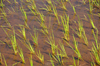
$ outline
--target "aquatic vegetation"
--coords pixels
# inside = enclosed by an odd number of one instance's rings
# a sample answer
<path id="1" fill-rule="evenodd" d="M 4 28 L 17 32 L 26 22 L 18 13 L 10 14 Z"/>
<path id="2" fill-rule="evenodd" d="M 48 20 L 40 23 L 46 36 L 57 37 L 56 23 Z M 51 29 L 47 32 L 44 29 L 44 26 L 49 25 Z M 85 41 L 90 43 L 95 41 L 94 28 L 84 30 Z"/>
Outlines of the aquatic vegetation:
<path id="1" fill-rule="evenodd" d="M 64 33 L 64 39 L 68 41 L 70 40 L 69 33 L 69 16 L 65 15 L 67 16 L 62 16 L 64 17 L 60 16 L 61 17 L 62 25 L 63 23 Z"/>
<path id="2" fill-rule="evenodd" d="M 85 66 L 89 65 L 94 66 L 100 65 L 100 55 L 99 30 L 100 4 L 100 0 L 74 0 L 12 0 L 7 0 L 5 1 L 1 0 L 0 3 L 0 65 L 11 66 L 16 66 L 14 65 L 20 66 L 25 65 L 25 64 L 29 66 L 37 65 L 44 66 L 42 65 L 49 66 L 47 65 L 54 66 L 67 66 L 65 65 L 72 66 L 80 66 L 84 65 Z M 83 56 L 86 55 L 88 56 Z M 85 61 L 82 60 L 84 59 Z M 92 26 L 92 30 L 91 28 Z"/>
<path id="3" fill-rule="evenodd" d="M 46 42 L 51 45 L 52 54 L 56 55 L 54 54 L 56 53 L 57 45 L 55 43 L 53 32 L 52 32 L 50 36 L 51 37 L 46 37 L 48 38 L 48 42 L 47 40 Z"/>
<path id="4" fill-rule="evenodd" d="M 74 43 L 73 41 L 75 49 L 68 43 L 67 43 L 71 48 L 77 55 L 79 59 L 83 60 L 80 52 L 78 48 L 78 41 L 77 43 L 73 34 Z"/>
<path id="5" fill-rule="evenodd" d="M 2 56 L 0 52 L 0 65 L 4 64 L 3 63 Z"/>
<path id="6" fill-rule="evenodd" d="M 63 44 L 62 44 L 60 40 L 59 43 L 61 49 L 59 49 L 60 53 L 58 54 L 62 57 L 69 58 L 67 54 Z"/>
<path id="7" fill-rule="evenodd" d="M 73 56 L 73 65 L 75 66 L 79 66 L 79 57 L 77 63 L 75 62 L 75 58 Z"/>
<path id="8" fill-rule="evenodd" d="M 4 60 L 5 66 L 8 66 L 4 56 L 3 54 L 3 58 Z"/>
<path id="9" fill-rule="evenodd" d="M 29 40 L 24 41 L 24 42 L 20 40 L 30 52 L 31 54 L 35 54 L 35 52 L 34 48 L 29 41 Z"/>
<path id="10" fill-rule="evenodd" d="M 22 30 L 17 30 L 24 36 L 22 37 L 25 41 L 26 39 L 26 34 L 25 27 L 23 25 L 19 28 Z M 17 33 L 17 35 L 18 35 L 18 34 Z M 21 37 L 21 36 L 20 35 L 20 37 Z"/>
<path id="11" fill-rule="evenodd" d="M 42 64 L 44 64 L 44 55 L 41 54 L 40 49 L 38 53 L 37 51 L 37 55 L 36 55 L 39 59 Z"/>
<path id="12" fill-rule="evenodd" d="M 30 34 L 32 37 L 33 41 L 37 47 L 38 45 L 38 32 L 37 34 L 36 29 L 34 29 L 34 36 L 32 36 L 31 32 Z"/>
<path id="13" fill-rule="evenodd" d="M 46 5 L 43 1 L 43 3 L 46 8 L 42 7 L 40 6 L 42 5 L 38 5 L 42 8 L 39 9 L 47 10 L 45 11 L 52 12 L 52 8 L 51 5 Z M 47 1 L 48 1 L 49 0 L 47 0 Z M 51 4 L 52 4 L 52 3 L 51 2 Z"/>
<path id="14" fill-rule="evenodd" d="M 9 35 L 6 30 L 2 27 L 4 31 L 10 40 L 12 45 L 13 50 L 15 55 L 17 55 L 18 51 L 17 47 L 17 43 L 15 33 L 14 27 L 13 30 L 13 34 Z"/>
<path id="15" fill-rule="evenodd" d="M 30 58 L 29 57 L 30 65 L 30 66 L 34 66 L 33 65 L 32 54 Z"/>
<path id="16" fill-rule="evenodd" d="M 19 48 L 19 52 L 18 52 L 20 57 L 22 61 L 22 63 L 25 63 L 25 61 L 23 53 L 22 48 L 18 47 Z"/>

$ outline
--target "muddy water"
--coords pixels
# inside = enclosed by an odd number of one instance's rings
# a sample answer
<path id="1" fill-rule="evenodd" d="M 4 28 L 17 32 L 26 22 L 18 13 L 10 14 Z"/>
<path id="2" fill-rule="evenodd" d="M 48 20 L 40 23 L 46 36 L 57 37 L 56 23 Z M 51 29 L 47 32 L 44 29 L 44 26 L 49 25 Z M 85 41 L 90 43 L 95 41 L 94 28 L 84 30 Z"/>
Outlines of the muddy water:
<path id="1" fill-rule="evenodd" d="M 21 37 L 23 35 L 17 31 L 20 29 L 19 24 L 24 25 L 24 21 L 22 17 L 23 16 L 20 10 L 21 5 L 23 5 L 23 7 L 27 13 L 28 20 L 27 23 L 29 27 L 29 29 L 26 29 L 26 36 L 27 38 L 33 46 L 34 46 L 34 43 L 32 42 L 32 38 L 30 34 L 31 32 L 34 36 L 34 28 L 36 28 L 39 36 L 38 37 L 39 46 L 38 47 L 33 47 L 35 48 L 35 51 L 39 51 L 39 49 L 44 56 L 44 64 L 42 65 L 39 60 L 36 56 L 37 55 L 32 55 L 33 63 L 34 66 L 52 66 L 51 62 L 49 61 L 50 59 L 49 53 L 51 53 L 51 49 L 49 44 L 45 41 L 48 41 L 46 36 L 40 31 L 41 29 L 40 24 L 39 26 L 39 21 L 37 20 L 37 16 L 34 16 L 27 7 L 28 4 L 31 4 L 24 1 L 22 2 L 18 0 L 16 5 L 12 0 L 10 5 L 7 1 L 4 2 L 5 6 L 5 7 L 1 9 L 4 9 L 7 15 L 8 22 L 10 23 L 12 27 L 11 28 L 7 27 L 3 27 L 6 29 L 10 29 L 6 31 L 10 34 L 13 31 L 9 31 L 13 26 L 16 32 L 16 37 L 18 45 L 22 48 L 25 59 L 26 64 L 20 63 L 21 61 L 20 56 L 17 54 L 16 56 L 14 55 L 11 47 L 9 47 L 9 43 L 11 46 L 10 40 L 7 36 L 6 34 L 1 27 L 0 28 L 0 40 L 4 42 L 6 44 L 0 43 L 0 51 L 2 55 L 4 55 L 5 58 L 8 66 L 12 66 L 15 62 L 16 63 L 15 66 L 30 66 L 29 57 L 30 59 L 30 53 L 29 51 L 23 44 L 20 40 L 24 41 L 17 35 L 18 33 Z M 90 50 L 92 46 L 92 42 L 94 42 L 95 41 L 92 34 L 92 27 L 89 21 L 89 16 L 88 18 L 89 11 L 85 8 L 89 8 L 88 3 L 87 1 L 85 5 L 83 3 L 78 0 L 70 0 L 70 2 L 75 6 L 77 15 L 79 15 L 80 20 L 82 20 L 84 29 L 86 33 L 87 38 L 89 42 L 89 44 L 90 45 L 86 46 L 83 40 L 79 38 L 71 28 L 69 28 L 70 35 L 70 39 L 69 44 L 73 46 L 71 47 L 74 47 L 73 42 L 73 37 L 72 35 L 73 33 L 78 43 L 78 47 L 83 59 L 84 60 L 80 60 L 79 63 L 80 66 L 90 66 L 91 62 L 92 62 L 90 52 L 91 54 Z M 63 38 L 63 27 L 62 25 L 58 26 L 56 18 L 53 14 L 47 12 L 47 11 L 39 9 L 39 8 L 44 7 L 45 7 L 42 2 L 42 1 L 38 0 L 35 0 L 36 6 L 37 4 L 37 9 L 44 14 L 45 18 L 46 25 L 48 26 L 49 35 L 51 33 L 51 29 L 53 29 L 53 33 L 55 38 L 55 42 L 58 46 L 59 40 L 63 43 L 69 58 L 68 59 L 64 58 L 63 57 L 64 62 L 64 66 L 69 65 L 73 65 L 73 60 L 72 56 L 74 56 L 77 62 L 77 56 L 74 52 L 66 43 L 62 38 Z M 70 21 L 70 27 L 74 28 L 75 30 L 76 26 L 78 29 L 78 24 L 74 24 L 76 23 L 74 21 L 78 22 L 78 19 L 76 15 L 74 15 L 74 12 L 70 4 L 70 3 L 66 3 L 67 12 L 60 8 L 60 7 L 59 3 L 55 2 L 59 5 L 56 5 L 58 14 L 60 15 L 64 15 L 65 13 L 69 15 Z M 100 19 L 99 17 L 90 15 L 93 19 L 95 25 L 98 29 L 98 32 L 100 29 L 100 24 L 99 26 Z M 2 25 L 3 26 L 8 26 L 7 23 L 3 17 L 1 17 L 1 18 L 0 22 L 0 26 Z M 56 61 L 54 62 L 55 66 L 60 66 L 59 63 L 57 63 Z M 85 18 L 84 15 L 87 17 L 87 20 L 83 19 Z M 47 4 L 48 3 L 44 0 L 43 1 L 43 2 Z M 100 33 L 99 31 L 98 40 L 99 40 Z M 50 27 L 49 29 L 49 24 L 51 24 Z M 4 64 L 0 66 L 5 66 Z M 0 16 L 2 16 L 2 15 L 1 13 Z M 39 6 L 40 5 L 42 6 Z M 4 60 L 3 62 L 4 63 Z"/>

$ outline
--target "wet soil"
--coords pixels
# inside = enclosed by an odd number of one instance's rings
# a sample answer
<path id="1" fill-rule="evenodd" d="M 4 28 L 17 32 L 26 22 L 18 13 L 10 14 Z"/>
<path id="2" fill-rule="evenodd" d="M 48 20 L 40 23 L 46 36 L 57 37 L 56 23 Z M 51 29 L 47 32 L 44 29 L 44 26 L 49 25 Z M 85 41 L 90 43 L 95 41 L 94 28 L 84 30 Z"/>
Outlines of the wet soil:
<path id="1" fill-rule="evenodd" d="M 17 0 L 18 3 L 16 4 L 11 0 L 11 4 L 10 4 L 6 1 L 4 1 L 5 6 L 2 8 L 6 13 L 6 17 L 8 21 L 11 25 L 11 27 L 8 26 L 8 24 L 3 17 L 1 17 L 0 22 L 0 40 L 4 42 L 3 44 L 1 41 L 0 46 L 0 52 L 5 58 L 7 65 L 8 66 L 13 66 L 13 64 L 15 64 L 14 66 L 31 66 L 30 63 L 29 59 L 31 54 L 30 53 L 30 52 L 24 45 L 21 41 L 25 41 L 20 37 L 18 35 L 22 36 L 22 34 L 17 30 L 20 30 L 20 27 L 17 25 L 24 25 L 24 21 L 22 17 L 23 16 L 20 10 L 21 5 L 23 5 L 23 7 L 25 10 L 26 11 L 28 20 L 27 23 L 29 27 L 30 28 L 26 28 L 26 34 L 27 40 L 29 40 L 32 46 L 34 46 L 35 51 L 39 51 L 39 49 L 44 56 L 44 64 L 41 64 L 41 63 L 37 57 L 36 55 L 32 55 L 33 65 L 36 66 L 52 66 L 51 61 L 50 63 L 50 58 L 49 54 L 51 54 L 51 46 L 45 41 L 48 41 L 47 36 L 51 36 L 49 35 L 53 32 L 50 30 L 53 30 L 54 37 L 56 45 L 58 45 L 58 48 L 60 48 L 59 45 L 59 41 L 61 41 L 64 45 L 66 52 L 69 58 L 63 58 L 64 62 L 64 65 L 60 65 L 58 62 L 54 61 L 55 66 L 66 66 L 73 65 L 73 60 L 72 56 L 74 56 L 77 63 L 78 58 L 74 51 L 71 49 L 63 38 L 64 37 L 63 32 L 64 31 L 63 28 L 62 24 L 60 25 L 59 26 L 56 18 L 53 14 L 39 8 L 44 7 L 45 7 L 42 2 L 42 1 L 48 5 L 48 4 L 45 0 L 39 1 L 41 0 L 35 0 L 36 5 L 38 10 L 43 13 L 45 18 L 45 22 L 47 26 L 48 31 L 49 31 L 48 35 L 45 35 L 40 31 L 42 28 L 39 23 L 39 20 L 36 18 L 40 16 L 36 16 L 31 13 L 29 12 L 32 12 L 28 9 L 27 5 L 31 4 L 25 1 L 21 2 L 20 0 Z M 56 2 L 56 0 L 54 1 L 58 4 L 56 5 L 57 11 L 59 15 L 63 15 L 65 14 L 69 15 L 70 24 L 69 22 L 70 29 L 69 27 L 70 41 L 68 43 L 73 47 L 74 47 L 73 40 L 73 33 L 75 37 L 75 38 L 78 43 L 78 48 L 82 56 L 83 60 L 80 60 L 79 62 L 79 66 L 91 66 L 92 59 L 91 58 L 91 54 L 92 42 L 96 43 L 95 42 L 94 37 L 92 34 L 92 27 L 88 16 L 89 12 L 90 11 L 86 9 L 89 8 L 89 5 L 87 1 L 85 5 L 83 3 L 78 0 L 70 0 L 71 3 L 75 6 L 77 15 L 74 14 L 73 8 L 71 7 L 70 3 L 65 2 L 66 4 L 67 11 L 66 11 L 62 9 L 60 4 Z M 20 54 L 14 55 L 14 54 L 11 46 L 8 45 L 12 45 L 11 44 L 10 40 L 2 28 L 2 26 L 7 26 L 3 28 L 8 32 L 6 33 L 11 34 L 12 32 L 12 28 L 14 27 L 16 33 L 16 37 L 18 45 L 22 48 L 25 59 L 26 64 L 21 63 L 21 59 L 19 55 Z M 73 29 L 78 28 L 78 20 L 77 14 L 79 17 L 83 24 L 84 30 L 85 30 L 88 41 L 88 46 L 86 46 L 83 40 L 84 39 L 80 39 L 71 28 L 72 27 Z M 35 27 L 38 30 L 36 30 L 38 33 L 38 46 L 36 47 L 34 43 L 30 34 L 31 32 L 33 36 L 34 34 Z M 92 15 L 91 16 L 92 20 L 93 18 L 94 24 L 98 29 L 99 32 L 100 28 L 100 26 L 99 21 L 100 23 L 100 18 L 98 16 Z M 100 31 L 98 34 L 98 41 L 100 41 Z M 3 64 L 0 65 L 1 66 L 5 66 L 4 60 L 3 59 Z M 2 12 L 0 12 L 0 16 L 3 16 Z M 85 19 L 84 14 L 87 18 L 87 20 Z M 95 13 L 98 11 L 92 11 Z M 61 22 L 60 18 L 59 16 L 59 19 Z M 76 20 L 76 24 L 75 22 Z M 39 6 L 40 5 L 42 6 Z M 95 32 L 96 34 L 96 31 Z M 95 62 L 95 59 L 94 60 Z"/>

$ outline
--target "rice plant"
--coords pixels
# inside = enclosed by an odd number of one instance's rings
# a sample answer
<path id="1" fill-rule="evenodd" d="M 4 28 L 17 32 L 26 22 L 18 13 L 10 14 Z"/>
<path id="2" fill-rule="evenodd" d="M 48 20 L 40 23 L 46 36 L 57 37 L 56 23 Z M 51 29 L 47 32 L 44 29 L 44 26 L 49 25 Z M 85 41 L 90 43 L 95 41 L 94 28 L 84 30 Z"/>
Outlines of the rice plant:
<path id="1" fill-rule="evenodd" d="M 0 52 L 0 65 L 4 64 L 3 63 L 2 56 Z"/>
<path id="2" fill-rule="evenodd" d="M 40 22 L 44 22 L 45 21 L 43 13 L 39 13 L 39 18 L 38 18 Z"/>
<path id="3" fill-rule="evenodd" d="M 5 27 L 10 27 L 11 29 L 11 24 L 9 22 L 7 18 L 7 14 L 4 9 L 0 9 L 0 11 L 3 13 L 0 13 L 4 16 L 2 16 L 8 26 Z"/>
<path id="4" fill-rule="evenodd" d="M 63 18 L 61 15 L 61 20 L 63 25 L 64 31 L 64 39 L 68 41 L 70 40 L 69 33 L 69 16 L 65 15 L 67 16 L 63 16 Z"/>
<path id="5" fill-rule="evenodd" d="M 89 0 L 89 10 L 91 14 L 93 10 L 93 2 L 90 1 L 92 0 Z"/>
<path id="6" fill-rule="evenodd" d="M 52 3 L 52 1 L 50 0 L 46 0 L 47 3 L 51 5 Z"/>
<path id="7" fill-rule="evenodd" d="M 40 49 L 38 53 L 37 51 L 37 55 L 36 55 L 42 64 L 44 64 L 44 55 L 41 54 Z"/>
<path id="8" fill-rule="evenodd" d="M 53 59 L 51 54 L 49 54 L 51 60 L 50 61 L 52 65 L 53 66 L 55 66 L 54 63 Z"/>
<path id="9" fill-rule="evenodd" d="M 92 48 L 92 52 L 95 58 L 97 64 L 100 65 L 100 52 L 98 52 L 98 50 L 96 46 L 95 47 L 94 43 L 91 44 L 93 44 Z"/>
<path id="10" fill-rule="evenodd" d="M 23 37 L 19 36 L 22 38 L 25 40 L 26 40 L 26 34 L 25 27 L 23 25 L 21 26 L 20 27 L 21 30 L 17 30 L 23 35 Z M 17 35 L 18 35 L 18 34 L 17 33 Z"/>
<path id="11" fill-rule="evenodd" d="M 50 36 L 51 37 L 46 37 L 48 38 L 48 42 L 47 40 L 46 42 L 51 45 L 52 54 L 54 54 L 55 55 L 57 47 L 56 43 L 55 45 L 55 41 L 53 33 L 53 31 Z"/>
<path id="12" fill-rule="evenodd" d="M 82 37 L 86 45 L 88 45 L 88 40 L 85 33 L 85 30 L 83 28 L 83 37 Z"/>
<path id="13" fill-rule="evenodd" d="M 94 23 L 89 14 L 88 14 L 90 21 L 90 22 L 92 26 L 92 28 L 97 30 L 96 25 L 95 27 Z"/>
<path id="14" fill-rule="evenodd" d="M 18 51 L 17 47 L 17 43 L 15 33 L 14 27 L 13 30 L 13 34 L 9 35 L 3 27 L 3 29 L 4 31 L 10 40 L 12 45 L 13 50 L 15 55 L 17 55 Z"/>
<path id="15" fill-rule="evenodd" d="M 75 62 L 75 58 L 73 56 L 73 65 L 75 66 L 79 66 L 79 57 L 77 63 Z"/>
<path id="16" fill-rule="evenodd" d="M 58 51 L 57 49 L 57 55 L 52 55 L 52 58 L 61 65 L 65 64 L 62 62 L 64 62 L 62 58 L 62 55 L 61 57 Z"/>
<path id="17" fill-rule="evenodd" d="M 38 45 L 38 32 L 37 34 L 36 29 L 34 29 L 34 37 L 30 32 L 31 38 L 32 36 L 33 41 L 37 47 Z"/>
<path id="18" fill-rule="evenodd" d="M 30 40 L 27 40 L 23 42 L 20 40 L 30 52 L 31 54 L 35 54 L 35 52 L 34 48 L 29 41 Z"/>
<path id="19" fill-rule="evenodd" d="M 25 27 L 29 28 L 28 24 L 27 23 L 28 20 L 26 12 L 23 7 L 22 5 L 20 8 L 20 9 L 24 17 L 22 17 L 25 23 Z"/>
<path id="20" fill-rule="evenodd" d="M 69 58 L 64 47 L 64 46 L 61 42 L 60 40 L 59 43 L 61 49 L 59 49 L 60 51 L 59 55 L 62 57 Z"/>
<path id="21" fill-rule="evenodd" d="M 75 6 L 72 5 L 70 1 L 69 2 L 73 9 L 75 16 L 76 14 Z"/>
<path id="22" fill-rule="evenodd" d="M 62 7 L 61 8 L 67 11 L 66 4 L 65 2 L 61 2 Z"/>
<path id="23" fill-rule="evenodd" d="M 57 10 L 55 5 L 52 5 L 54 16 L 55 16 L 57 20 L 59 25 L 60 25 L 60 22 L 58 16 Z"/>
<path id="24" fill-rule="evenodd" d="M 5 66 L 7 66 L 7 63 L 3 54 L 3 58 L 4 60 Z"/>
<path id="25" fill-rule="evenodd" d="M 30 1 L 30 3 L 32 4 L 28 5 L 28 8 L 36 11 L 36 5 L 34 0 Z"/>
<path id="26" fill-rule="evenodd" d="M 1 0 L 0 3 L 0 7 L 4 8 L 2 7 L 6 6 L 3 4 L 3 0 Z"/>
<path id="27" fill-rule="evenodd" d="M 91 66 L 96 66 L 96 63 L 94 62 L 92 54 L 90 53 L 92 61 L 91 62 Z"/>
<path id="28" fill-rule="evenodd" d="M 67 43 L 71 48 L 77 55 L 79 59 L 83 60 L 80 52 L 78 48 L 78 41 L 77 43 L 73 34 L 74 43 L 73 41 L 75 49 L 68 43 Z"/>
<path id="29" fill-rule="evenodd" d="M 22 48 L 18 47 L 19 48 L 19 52 L 18 52 L 21 59 L 21 62 L 25 64 L 25 61 L 23 53 Z"/>
<path id="30" fill-rule="evenodd" d="M 38 5 L 42 8 L 39 8 L 49 12 L 52 12 L 52 8 L 51 5 L 46 5 L 43 1 L 43 3 L 46 8 L 42 7 L 40 6 L 42 5 Z M 52 3 L 52 2 L 51 1 L 51 3 Z"/>
<path id="31" fill-rule="evenodd" d="M 96 47 L 99 51 L 99 47 L 98 38 L 98 29 L 95 35 L 94 30 L 92 30 L 93 35 L 95 40 L 96 46 Z"/>
<path id="32" fill-rule="evenodd" d="M 32 54 L 30 58 L 29 57 L 30 65 L 32 66 L 33 66 Z"/>

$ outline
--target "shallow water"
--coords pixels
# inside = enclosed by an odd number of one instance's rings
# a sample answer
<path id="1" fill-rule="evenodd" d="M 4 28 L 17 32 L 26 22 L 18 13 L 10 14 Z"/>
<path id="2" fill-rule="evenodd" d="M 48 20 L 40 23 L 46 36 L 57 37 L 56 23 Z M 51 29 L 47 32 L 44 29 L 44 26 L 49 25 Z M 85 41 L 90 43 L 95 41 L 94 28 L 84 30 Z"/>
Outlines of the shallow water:
<path id="1" fill-rule="evenodd" d="M 59 27 L 58 24 L 56 23 L 58 23 L 56 18 L 53 14 L 48 12 L 44 10 L 38 8 L 45 7 L 42 2 L 42 1 L 39 0 L 35 0 L 36 4 L 38 10 L 44 14 L 45 19 L 45 23 L 47 26 L 49 33 L 50 34 L 46 36 L 40 31 L 42 28 L 39 23 L 39 20 L 36 18 L 40 16 L 34 16 L 28 8 L 28 7 L 26 6 L 31 4 L 24 1 L 22 2 L 19 0 L 18 0 L 16 5 L 12 0 L 10 5 L 8 2 L 4 1 L 5 7 L 1 9 L 3 9 L 5 10 L 7 17 L 9 23 L 11 24 L 12 28 L 14 27 L 16 33 L 16 37 L 18 45 L 22 48 L 24 55 L 26 64 L 19 63 L 14 66 L 30 66 L 29 57 L 30 57 L 30 53 L 29 51 L 23 44 L 20 40 L 24 41 L 17 35 L 18 33 L 21 37 L 22 35 L 18 30 L 18 29 L 20 30 L 19 24 L 24 25 L 23 15 L 20 10 L 21 5 L 23 5 L 24 10 L 27 12 L 27 16 L 28 20 L 27 23 L 30 29 L 27 29 L 26 27 L 26 34 L 27 40 L 29 40 L 32 46 L 34 46 L 34 42 L 32 42 L 32 38 L 30 34 L 31 32 L 34 36 L 34 28 L 36 28 L 39 35 L 38 38 L 38 42 L 39 46 L 38 47 L 34 47 L 36 52 L 36 50 L 39 51 L 39 49 L 44 56 L 44 65 L 41 64 L 39 60 L 36 56 L 37 55 L 32 55 L 33 63 L 34 66 L 52 66 L 52 64 L 47 60 L 51 60 L 50 59 L 49 53 L 51 53 L 51 46 L 45 41 L 48 41 L 47 36 L 50 36 L 51 30 L 52 28 L 56 45 L 60 48 L 58 42 L 59 44 L 59 40 L 63 43 L 66 50 L 66 52 L 68 55 L 69 59 L 63 58 L 64 62 L 65 60 L 64 65 L 64 66 L 68 65 L 72 65 L 73 64 L 73 60 L 72 56 L 74 56 L 77 62 L 77 56 L 74 52 L 66 43 L 62 38 L 63 38 L 63 28 L 62 23 Z M 57 11 L 59 15 L 63 15 L 65 14 L 69 15 L 70 20 L 69 18 L 70 23 L 69 24 L 70 28 L 69 29 L 70 39 L 69 44 L 73 46 L 71 47 L 74 47 L 73 42 L 73 38 L 72 34 L 74 34 L 75 38 L 78 43 L 78 48 L 81 54 L 84 61 L 80 60 L 79 63 L 80 66 L 90 66 L 92 60 L 91 59 L 90 50 L 92 47 L 92 42 L 95 42 L 94 38 L 92 34 L 92 27 L 88 17 L 89 11 L 85 8 L 89 8 L 88 3 L 88 1 L 85 5 L 82 3 L 78 1 L 80 0 L 70 0 L 71 3 L 75 6 L 76 12 L 83 24 L 84 30 L 85 30 L 88 41 L 89 46 L 86 46 L 83 40 L 79 38 L 71 28 L 71 27 L 75 29 L 77 27 L 78 29 L 78 25 L 77 22 L 79 21 L 76 15 L 74 15 L 74 12 L 70 4 L 68 3 L 66 3 L 66 5 L 67 11 L 63 10 L 60 6 L 62 5 L 56 5 Z M 5 44 L 1 43 L 0 46 L 0 51 L 2 55 L 4 55 L 5 58 L 8 66 L 12 66 L 12 64 L 19 62 L 21 62 L 19 55 L 16 56 L 14 55 L 12 49 L 7 45 L 9 44 L 11 45 L 10 39 L 8 38 L 6 34 L 1 27 L 0 27 L 0 40 L 4 41 Z M 92 15 L 91 16 L 94 22 L 94 25 L 98 28 L 98 32 L 100 30 L 99 26 L 100 18 L 96 16 Z M 1 17 L 0 24 L 0 26 L 2 25 L 3 26 L 9 26 L 3 17 Z M 10 35 L 12 33 L 12 29 L 11 31 L 7 30 L 10 28 L 8 27 L 4 27 Z M 54 62 L 55 66 L 60 66 L 59 63 L 57 63 L 56 61 Z M 100 39 L 99 40 L 100 35 L 100 31 L 98 34 L 98 42 Z M 86 16 L 88 20 L 83 19 L 85 18 L 84 15 Z M 42 0 L 44 1 L 43 2 L 47 4 L 46 0 Z M 2 12 L 0 12 L 0 17 L 1 15 L 2 16 Z M 76 21 L 76 25 L 75 23 L 74 21 Z M 49 24 L 51 24 L 50 26 L 49 28 Z M 4 66 L 2 65 L 0 65 L 0 66 Z M 39 6 L 40 5 L 42 6 Z M 60 20 L 60 17 L 59 18 Z"/>

